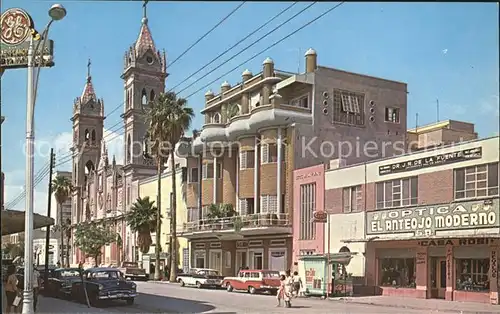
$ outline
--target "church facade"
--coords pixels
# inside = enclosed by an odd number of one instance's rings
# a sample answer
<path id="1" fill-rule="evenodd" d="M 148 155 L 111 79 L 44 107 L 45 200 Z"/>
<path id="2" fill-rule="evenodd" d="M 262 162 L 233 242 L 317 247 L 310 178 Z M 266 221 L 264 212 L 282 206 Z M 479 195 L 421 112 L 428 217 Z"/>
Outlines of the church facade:
<path id="1" fill-rule="evenodd" d="M 138 181 L 156 174 L 155 161 L 143 155 L 146 132 L 145 118 L 144 114 L 149 102 L 164 90 L 167 75 L 165 54 L 156 49 L 148 24 L 145 7 L 138 40 L 124 54 L 124 68 L 121 77 L 124 82 L 123 123 L 124 148 L 125 156 L 123 165 L 117 164 L 113 155 L 109 160 L 104 133 L 104 100 L 97 97 L 92 81 L 90 66 L 82 95 L 75 100 L 71 119 L 73 123 L 72 168 L 72 182 L 75 188 L 72 195 L 72 226 L 87 221 L 106 221 L 121 236 L 121 241 L 104 247 L 98 264 L 118 264 L 122 261 L 135 261 L 137 256 L 135 250 L 135 236 L 126 224 L 124 217 L 133 202 L 138 196 Z M 71 264 L 91 262 L 80 250 L 72 245 Z"/>

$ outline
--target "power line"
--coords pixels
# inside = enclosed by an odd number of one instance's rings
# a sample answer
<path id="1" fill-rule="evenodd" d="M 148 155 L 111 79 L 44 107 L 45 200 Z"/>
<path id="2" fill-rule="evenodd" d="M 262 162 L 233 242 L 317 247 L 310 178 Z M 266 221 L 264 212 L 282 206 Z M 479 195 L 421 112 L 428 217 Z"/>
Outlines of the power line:
<path id="1" fill-rule="evenodd" d="M 169 90 L 169 92 L 175 90 L 176 88 L 184 83 L 195 75 L 203 70 L 224 55 L 244 41 L 262 29 L 274 20 L 286 12 L 298 3 L 296 2 L 295 2 L 290 5 L 274 16 L 266 22 L 240 40 L 232 46 L 221 53 L 209 62 L 202 67 L 191 74 L 179 83 Z"/>
<path id="2" fill-rule="evenodd" d="M 279 29 L 283 26 L 303 13 L 318 2 L 313 2 L 280 24 L 247 46 L 242 49 L 237 53 L 210 71 L 197 80 L 193 82 L 189 85 L 177 92 L 179 94 L 195 84 L 201 80 L 217 70 L 222 66 L 226 64 L 244 52 L 248 51 L 248 49 L 252 47 Z"/>
<path id="3" fill-rule="evenodd" d="M 244 1 L 240 4 L 221 20 L 213 27 L 203 35 L 191 45 L 173 61 L 167 66 L 170 67 L 174 64 L 188 52 L 196 45 L 213 31 L 219 26 L 222 24 L 246 3 L 246 1 Z"/>
<path id="4" fill-rule="evenodd" d="M 188 95 L 186 98 L 187 99 L 192 96 L 219 80 L 223 77 L 227 75 L 236 70 L 243 65 L 254 59 L 263 53 L 277 45 L 295 34 L 306 27 L 323 17 L 337 8 L 341 6 L 345 2 L 341 2 L 334 6 L 305 24 L 274 43 L 269 46 L 238 65 L 232 69 L 215 79 L 210 82 L 194 92 Z"/>

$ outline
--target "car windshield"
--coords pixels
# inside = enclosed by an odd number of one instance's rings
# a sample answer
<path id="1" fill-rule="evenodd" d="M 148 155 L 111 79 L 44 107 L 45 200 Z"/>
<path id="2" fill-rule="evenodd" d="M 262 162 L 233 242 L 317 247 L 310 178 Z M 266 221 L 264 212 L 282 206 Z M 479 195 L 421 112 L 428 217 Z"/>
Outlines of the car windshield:
<path id="1" fill-rule="evenodd" d="M 269 271 L 267 272 L 263 272 L 262 274 L 263 278 L 280 278 L 280 275 L 278 271 Z"/>
<path id="2" fill-rule="evenodd" d="M 202 275 L 217 276 L 219 275 L 218 271 L 212 270 L 202 270 L 198 271 L 198 274 Z"/>
<path id="3" fill-rule="evenodd" d="M 128 267 L 129 268 L 138 268 L 138 264 L 133 262 L 125 262 L 121 265 L 126 268 Z"/>
<path id="4" fill-rule="evenodd" d="M 91 278 L 98 279 L 118 279 L 122 278 L 121 272 L 117 271 L 97 271 L 99 272 L 94 272 L 89 274 L 90 279 Z"/>
<path id="5" fill-rule="evenodd" d="M 64 270 L 60 272 L 60 276 L 63 277 L 79 277 L 79 271 L 77 270 Z"/>

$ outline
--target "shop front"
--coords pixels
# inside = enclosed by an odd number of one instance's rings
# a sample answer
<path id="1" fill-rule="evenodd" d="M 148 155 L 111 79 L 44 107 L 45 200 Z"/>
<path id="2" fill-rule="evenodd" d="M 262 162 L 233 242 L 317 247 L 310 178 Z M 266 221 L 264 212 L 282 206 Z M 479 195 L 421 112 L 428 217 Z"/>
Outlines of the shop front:
<path id="1" fill-rule="evenodd" d="M 498 255 L 500 251 L 500 242 L 498 212 L 498 199 L 489 201 L 467 202 L 414 209 L 383 211 L 367 213 L 367 247 L 366 260 L 367 284 L 373 286 L 376 294 L 405 297 L 426 298 L 436 298 L 454 301 L 465 301 L 498 304 Z M 417 214 L 423 228 L 419 229 L 420 223 L 411 223 Z"/>
<path id="2" fill-rule="evenodd" d="M 271 270 L 284 271 L 290 267 L 292 242 L 290 238 L 244 238 L 240 240 L 225 240 L 216 238 L 193 240 L 191 242 L 191 268 L 209 268 L 217 270 L 224 276 L 234 276 L 241 268 L 258 269 L 266 269 Z"/>

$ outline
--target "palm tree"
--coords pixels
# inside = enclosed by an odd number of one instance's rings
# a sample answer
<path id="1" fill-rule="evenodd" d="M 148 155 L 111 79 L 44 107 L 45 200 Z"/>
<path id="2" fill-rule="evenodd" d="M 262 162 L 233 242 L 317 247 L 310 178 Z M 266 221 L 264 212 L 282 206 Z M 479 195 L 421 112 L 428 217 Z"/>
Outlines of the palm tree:
<path id="1" fill-rule="evenodd" d="M 158 212 L 157 207 L 154 206 L 155 201 L 150 201 L 150 197 L 146 196 L 147 197 L 139 198 L 132 204 L 130 212 L 127 214 L 126 219 L 128 225 L 135 234 L 137 231 L 137 240 L 140 251 L 144 254 L 148 253 L 152 243 L 151 232 L 160 233 L 160 230 L 155 223 L 159 220 L 161 221 L 161 215 L 158 219 Z"/>
<path id="2" fill-rule="evenodd" d="M 176 277 L 177 269 L 176 253 L 176 180 L 175 157 L 175 146 L 190 127 L 194 116 L 194 112 L 192 108 L 187 107 L 187 101 L 182 98 L 178 98 L 174 92 L 167 92 L 159 95 L 151 104 L 147 119 L 149 125 L 148 132 L 151 143 L 151 154 L 156 158 L 158 169 L 158 210 L 161 210 L 160 202 L 161 198 L 161 176 L 163 164 L 169 159 L 171 163 L 172 193 L 173 195 L 170 207 L 170 240 L 171 242 L 170 249 L 172 253 L 169 255 L 170 263 L 170 282 L 175 281 Z M 160 280 L 160 269 L 159 260 L 160 254 L 159 245 L 156 246 L 155 280 Z M 160 244 L 160 235 L 158 231 L 156 238 L 157 243 Z"/>
<path id="3" fill-rule="evenodd" d="M 71 193 L 73 188 L 70 178 L 58 175 L 51 182 L 52 186 L 51 188 L 54 194 L 56 201 L 58 204 L 59 227 L 61 246 L 61 266 L 64 266 L 64 239 L 66 227 L 62 227 L 66 224 L 63 219 L 63 204 L 71 197 Z M 67 251 L 67 265 L 69 268 L 69 251 Z"/>

